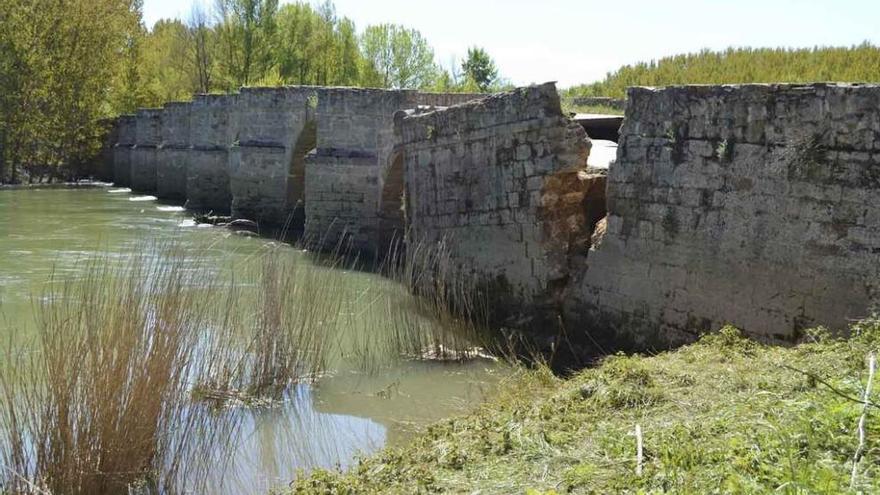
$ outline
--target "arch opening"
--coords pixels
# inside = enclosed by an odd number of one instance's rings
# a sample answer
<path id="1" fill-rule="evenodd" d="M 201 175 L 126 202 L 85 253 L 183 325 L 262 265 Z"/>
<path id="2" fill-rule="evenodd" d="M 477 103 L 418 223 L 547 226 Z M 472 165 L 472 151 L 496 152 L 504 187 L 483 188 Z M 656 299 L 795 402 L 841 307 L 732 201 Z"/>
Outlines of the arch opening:
<path id="1" fill-rule="evenodd" d="M 291 161 L 288 174 L 287 183 L 286 209 L 288 216 L 288 230 L 292 233 L 298 235 L 302 234 L 305 224 L 305 209 L 306 195 L 305 184 L 307 155 L 317 147 L 317 122 L 313 119 L 308 119 L 299 135 L 292 151 Z"/>
<path id="2" fill-rule="evenodd" d="M 402 251 L 404 245 L 407 220 L 407 203 L 405 183 L 405 174 L 404 155 L 402 151 L 395 151 L 390 158 L 390 165 L 385 174 L 378 212 L 378 239 L 377 251 L 380 256 L 384 256 Z"/>

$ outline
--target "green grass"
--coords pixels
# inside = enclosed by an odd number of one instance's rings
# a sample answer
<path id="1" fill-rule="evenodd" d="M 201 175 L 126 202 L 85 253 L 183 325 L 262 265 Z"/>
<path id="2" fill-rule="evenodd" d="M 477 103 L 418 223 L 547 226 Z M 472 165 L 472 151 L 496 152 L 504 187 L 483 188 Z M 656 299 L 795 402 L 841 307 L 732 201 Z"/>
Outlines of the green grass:
<path id="1" fill-rule="evenodd" d="M 584 113 L 593 114 L 624 115 L 624 111 L 609 106 L 599 105 L 575 105 L 570 103 L 570 101 L 563 100 L 562 107 L 565 114 L 571 113 L 580 114 Z"/>
<path id="2" fill-rule="evenodd" d="M 742 339 L 735 329 L 727 328 L 692 345 L 655 356 L 609 356 L 598 366 L 563 380 L 543 369 L 519 372 L 502 387 L 495 399 L 473 414 L 431 426 L 409 447 L 385 450 L 362 461 L 349 472 L 318 471 L 293 483 L 291 493 L 702 493 L 876 493 L 880 488 L 877 475 L 880 468 L 880 415 L 876 409 L 868 409 L 866 452 L 859 465 L 855 489 L 850 489 L 852 459 L 858 445 L 857 425 L 863 406 L 850 398 L 860 398 L 867 375 L 866 356 L 880 345 L 880 322 L 873 320 L 856 325 L 849 339 L 832 339 L 815 330 L 808 342 L 792 348 L 766 346 Z M 640 424 L 644 440 L 644 470 L 637 476 L 635 426 Z"/>

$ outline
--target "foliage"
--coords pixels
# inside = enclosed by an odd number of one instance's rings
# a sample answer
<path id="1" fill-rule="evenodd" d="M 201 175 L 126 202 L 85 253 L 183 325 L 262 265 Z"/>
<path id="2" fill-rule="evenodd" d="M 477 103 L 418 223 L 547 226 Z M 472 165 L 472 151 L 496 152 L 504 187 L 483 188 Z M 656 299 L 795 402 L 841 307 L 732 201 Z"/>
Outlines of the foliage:
<path id="1" fill-rule="evenodd" d="M 880 82 L 880 48 L 866 42 L 860 45 L 851 47 L 820 47 L 799 49 L 777 48 L 729 48 L 723 51 L 704 50 L 700 52 L 666 57 L 656 60 L 624 66 L 608 74 L 604 80 L 571 88 L 565 92 L 565 96 L 599 96 L 624 97 L 626 88 L 632 86 L 661 86 L 679 84 L 717 84 L 826 81 L 859 82 Z"/>
<path id="2" fill-rule="evenodd" d="M 124 53 L 133 26 L 132 19 L 138 15 L 139 4 L 130 0 L 86 0 L 74 2 L 45 2 L 34 0 L 17 0 L 0 3 L 0 70 L 0 92 L 3 96 L 3 104 L 0 108 L 0 133 L 3 137 L 3 162 L 8 164 L 10 180 L 17 181 L 19 168 L 27 168 L 31 178 L 49 176 L 69 176 L 75 174 L 98 148 L 102 131 L 100 118 L 106 114 L 108 97 L 107 83 L 119 74 L 118 54 Z"/>
<path id="3" fill-rule="evenodd" d="M 186 20 L 160 20 L 149 30 L 142 24 L 142 0 L 86 0 L 74 2 L 42 2 L 35 0 L 12 0 L 0 3 L 0 139 L 0 180 L 19 181 L 23 169 L 29 180 L 68 179 L 89 174 L 86 167 L 99 148 L 105 131 L 102 118 L 130 112 L 142 107 L 158 107 L 169 101 L 186 100 L 196 93 L 233 92 L 246 85 L 335 85 L 431 89 L 441 91 L 484 91 L 497 88 L 497 71 L 489 56 L 482 49 L 471 49 L 463 74 L 438 68 L 433 50 L 419 31 L 390 23 L 367 27 L 360 35 L 351 19 L 338 16 L 331 0 L 317 5 L 300 1 L 279 6 L 278 0 L 215 0 L 211 6 L 196 2 Z"/>
<path id="4" fill-rule="evenodd" d="M 248 85 L 264 76 L 272 65 L 272 45 L 275 34 L 278 0 L 217 0 L 218 22 L 216 28 L 220 46 L 218 61 L 223 85 L 229 91 Z"/>
<path id="5" fill-rule="evenodd" d="M 535 493 L 796 493 L 874 493 L 880 490 L 880 464 L 877 459 L 880 418 L 875 407 L 868 408 L 866 456 L 859 462 L 854 486 L 850 486 L 866 369 L 866 356 L 880 347 L 880 321 L 871 318 L 854 326 L 850 339 L 835 339 L 822 332 L 813 332 L 817 337 L 794 348 L 773 347 L 746 340 L 732 326 L 681 349 L 651 357 L 616 355 L 567 379 L 556 379 L 545 369 L 522 371 L 500 390 L 498 397 L 471 416 L 449 420 L 428 428 L 410 447 L 385 450 L 361 461 L 348 473 L 326 470 L 302 477 L 292 485 L 292 493 L 405 493 L 428 492 Z M 642 474 L 637 474 L 635 425 L 643 431 L 644 455 Z M 871 400 L 877 402 L 876 388 Z"/>
<path id="6" fill-rule="evenodd" d="M 332 3 L 326 2 L 316 9 L 306 3 L 297 3 L 284 5 L 278 13 L 278 35 L 275 58 L 280 76 L 287 84 L 326 85 L 353 85 L 359 83 L 359 75 L 362 62 L 358 46 L 358 38 L 353 22 L 346 18 L 338 18 Z"/>
<path id="7" fill-rule="evenodd" d="M 143 72 L 140 84 L 145 99 L 152 104 L 156 104 L 173 101 L 188 100 L 200 83 L 195 79 L 199 72 L 191 70 L 189 41 L 190 30 L 183 22 L 176 20 L 160 20 L 154 26 L 150 35 L 143 40 L 143 49 L 141 61 L 142 66 L 151 70 Z"/>
<path id="8" fill-rule="evenodd" d="M 624 115 L 624 111 L 613 107 L 602 105 L 577 105 L 573 103 L 571 98 L 566 98 L 561 100 L 562 111 L 566 114 L 594 114 L 617 115 Z"/>
<path id="9" fill-rule="evenodd" d="M 486 91 L 498 80 L 498 71 L 494 61 L 484 49 L 477 47 L 473 47 L 468 49 L 467 57 L 462 64 L 462 70 L 466 77 L 475 84 L 480 91 Z"/>
<path id="10" fill-rule="evenodd" d="M 426 86 L 431 83 L 437 73 L 433 52 L 426 40 L 418 31 L 393 24 L 381 24 L 367 27 L 362 38 L 362 49 L 367 67 L 368 85 L 390 88 L 409 88 Z"/>

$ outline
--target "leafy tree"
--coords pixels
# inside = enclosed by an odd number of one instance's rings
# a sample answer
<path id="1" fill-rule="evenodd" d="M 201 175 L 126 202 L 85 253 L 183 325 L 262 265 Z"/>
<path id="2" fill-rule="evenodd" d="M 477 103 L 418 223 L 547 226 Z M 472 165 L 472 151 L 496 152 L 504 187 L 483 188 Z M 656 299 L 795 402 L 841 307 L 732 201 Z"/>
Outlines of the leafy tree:
<path id="1" fill-rule="evenodd" d="M 844 81 L 851 82 L 880 81 L 880 48 L 866 42 L 860 45 L 851 47 L 822 47 L 799 49 L 773 48 L 731 48 L 721 51 L 704 50 L 697 53 L 677 55 L 621 67 L 608 75 L 601 81 L 568 89 L 565 94 L 569 96 L 601 96 L 624 97 L 628 86 L 661 86 L 679 84 L 713 84 L 779 82 Z"/>
<path id="2" fill-rule="evenodd" d="M 9 180 L 17 180 L 19 166 L 26 170 L 29 181 L 72 176 L 98 149 L 102 132 L 101 118 L 108 113 L 108 88 L 121 69 L 117 57 L 124 52 L 133 23 L 131 14 L 139 12 L 139 3 L 131 0 L 80 0 L 76 2 L 47 2 L 39 0 L 18 0 L 14 2 L 0 2 L 0 17 L 3 27 L 0 31 L 0 90 L 3 100 L 0 130 L 5 142 L 3 147 L 4 161 L 10 164 Z"/>
<path id="3" fill-rule="evenodd" d="M 278 0 L 217 0 L 216 7 L 218 18 L 217 32 L 223 46 L 219 56 L 220 67 L 229 90 L 248 85 L 266 75 L 272 67 L 272 56 L 278 6 Z"/>
<path id="4" fill-rule="evenodd" d="M 213 31 L 209 25 L 207 13 L 201 3 L 194 3 L 186 23 L 186 40 L 185 45 L 188 52 L 188 59 L 196 78 L 196 89 L 198 93 L 207 93 L 211 90 L 213 81 L 213 60 L 215 36 Z"/>
<path id="5" fill-rule="evenodd" d="M 147 106 L 159 106 L 168 101 L 188 100 L 199 88 L 198 73 L 192 70 L 190 55 L 193 50 L 190 45 L 189 30 L 180 20 L 160 20 L 153 26 L 152 30 L 143 42 L 143 52 L 141 64 L 141 83 L 145 89 Z"/>
<path id="6" fill-rule="evenodd" d="M 438 73 L 434 60 L 434 52 L 419 31 L 394 24 L 381 24 L 367 27 L 361 39 L 362 52 L 365 59 L 366 69 L 363 81 L 368 85 L 375 85 L 387 88 L 417 88 L 430 85 Z"/>
<path id="7" fill-rule="evenodd" d="M 498 81 L 498 71 L 494 61 L 484 49 L 477 47 L 473 47 L 468 49 L 467 57 L 462 64 L 462 70 L 466 77 L 475 84 L 479 91 L 485 92 Z"/>
<path id="8" fill-rule="evenodd" d="M 361 61 L 354 24 L 347 18 L 338 18 L 332 3 L 326 2 L 316 9 L 306 3 L 298 2 L 283 6 L 279 11 L 275 60 L 279 68 L 279 73 L 284 81 L 290 84 L 343 85 L 357 84 Z"/>

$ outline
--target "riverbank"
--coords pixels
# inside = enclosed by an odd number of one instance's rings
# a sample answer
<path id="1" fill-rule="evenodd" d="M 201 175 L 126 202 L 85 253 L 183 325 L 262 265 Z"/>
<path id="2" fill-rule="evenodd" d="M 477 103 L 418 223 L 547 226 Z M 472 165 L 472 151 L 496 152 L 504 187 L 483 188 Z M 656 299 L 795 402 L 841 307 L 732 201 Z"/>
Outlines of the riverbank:
<path id="1" fill-rule="evenodd" d="M 0 335 L 7 344 L 0 360 L 0 438 L 0 458 L 8 469 L 0 473 L 1 493 L 30 493 L 33 486 L 58 495 L 120 493 L 135 485 L 161 484 L 165 493 L 258 494 L 285 487 L 299 469 L 353 467 L 358 452 L 373 453 L 387 445 L 405 445 L 422 426 L 474 409 L 509 371 L 504 363 L 482 358 L 455 360 L 457 350 L 469 351 L 476 345 L 459 334 L 463 324 L 438 307 L 414 298 L 398 279 L 358 268 L 369 265 L 313 253 L 269 239 L 242 237 L 222 228 L 199 228 L 182 207 L 159 203 L 156 198 L 115 187 L 106 189 L 0 190 L 0 268 Z M 163 415 L 126 415 L 130 410 L 163 411 Z M 122 425 L 96 431 L 98 423 Z M 39 388 L 42 383 L 59 384 L 50 390 Z"/>
<path id="2" fill-rule="evenodd" d="M 867 355 L 880 346 L 880 320 L 857 323 L 850 339 L 832 339 L 821 331 L 810 332 L 809 342 L 793 348 L 766 346 L 742 338 L 737 330 L 728 328 L 681 349 L 653 356 L 609 356 L 598 366 L 565 379 L 556 378 L 546 370 L 523 371 L 508 380 L 495 399 L 470 416 L 446 421 L 428 428 L 410 447 L 386 450 L 365 459 L 347 473 L 319 471 L 294 483 L 290 493 L 415 493 L 422 492 L 487 493 L 836 493 L 880 491 L 876 450 L 880 427 L 876 409 L 868 409 L 866 425 L 867 442 L 851 488 L 853 458 L 858 448 L 858 422 L 864 408 L 859 401 L 868 376 Z M 642 436 L 642 462 L 637 461 L 637 424 Z"/>

